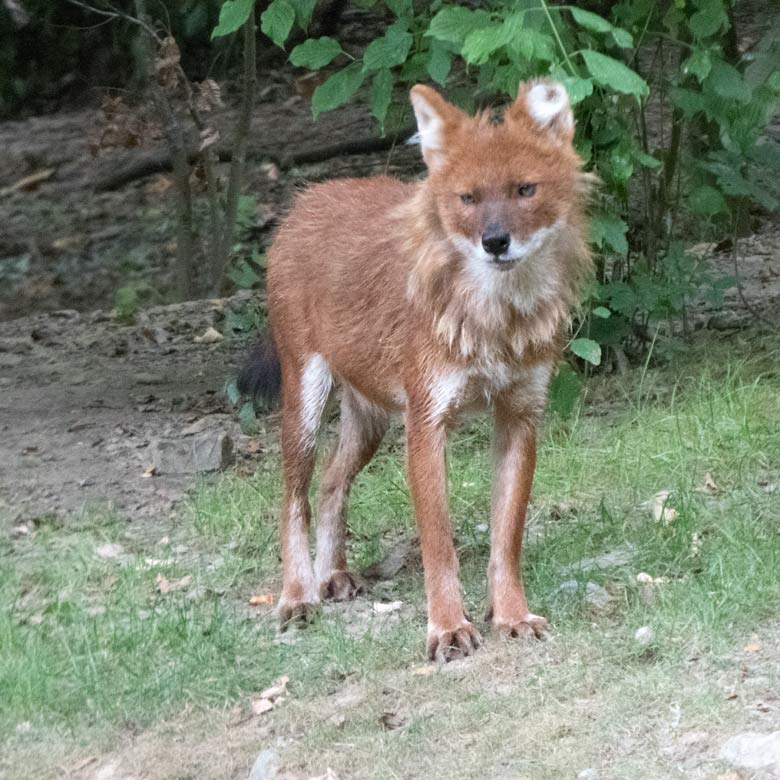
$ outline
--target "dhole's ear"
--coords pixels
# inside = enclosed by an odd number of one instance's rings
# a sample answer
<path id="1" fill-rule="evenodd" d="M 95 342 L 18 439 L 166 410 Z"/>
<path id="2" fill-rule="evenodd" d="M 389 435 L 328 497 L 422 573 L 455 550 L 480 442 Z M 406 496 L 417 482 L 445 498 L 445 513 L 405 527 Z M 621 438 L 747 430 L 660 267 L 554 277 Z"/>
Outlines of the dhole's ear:
<path id="1" fill-rule="evenodd" d="M 411 89 L 410 96 L 418 128 L 417 139 L 421 146 L 424 159 L 429 168 L 434 168 L 444 161 L 445 135 L 447 129 L 453 127 L 467 118 L 466 114 L 448 102 L 432 88 L 422 85 L 416 85 Z"/>
<path id="2" fill-rule="evenodd" d="M 571 142 L 574 134 L 574 121 L 567 91 L 563 84 L 549 80 L 540 80 L 520 84 L 516 101 L 510 110 L 514 114 L 525 113 L 537 127 L 550 133 L 559 140 L 563 142 Z"/>

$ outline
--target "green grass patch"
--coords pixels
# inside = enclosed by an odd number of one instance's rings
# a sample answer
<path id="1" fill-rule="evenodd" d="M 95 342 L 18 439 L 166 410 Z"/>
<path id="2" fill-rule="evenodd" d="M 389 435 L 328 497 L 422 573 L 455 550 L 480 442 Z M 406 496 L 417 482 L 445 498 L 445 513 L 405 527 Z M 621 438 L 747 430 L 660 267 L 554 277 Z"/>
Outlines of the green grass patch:
<path id="1" fill-rule="evenodd" d="M 452 705 L 461 715 L 510 737 L 494 721 L 501 711 L 532 712 L 550 684 L 564 701 L 594 687 L 611 691 L 616 711 L 686 674 L 685 659 L 695 654 L 717 659 L 732 647 L 734 638 L 778 616 L 780 555 L 780 438 L 776 421 L 780 392 L 776 342 L 769 342 L 746 358 L 734 358 L 725 348 L 706 343 L 679 363 L 590 382 L 588 399 L 571 420 L 549 419 L 542 436 L 524 560 L 526 588 L 532 609 L 551 618 L 556 632 L 549 654 L 568 648 L 553 664 L 532 663 L 521 690 L 499 692 L 486 699 L 478 689 Z M 104 515 L 65 525 L 40 527 L 31 538 L 2 543 L 0 557 L 0 735 L 12 745 L 18 724 L 29 720 L 33 733 L 62 733 L 79 740 L 109 739 L 130 723 L 141 729 L 186 708 L 225 708 L 288 673 L 297 698 L 315 700 L 349 678 L 370 686 L 387 675 L 422 664 L 425 620 L 421 575 L 403 574 L 373 597 L 398 597 L 407 604 L 396 623 L 378 624 L 368 604 L 360 615 L 348 607 L 329 610 L 291 644 L 278 639 L 270 609 L 255 613 L 246 605 L 250 595 L 279 589 L 279 552 L 276 526 L 282 484 L 276 459 L 261 463 L 255 476 L 244 480 L 230 474 L 196 492 L 167 546 L 139 540 L 121 519 Z M 468 607 L 479 617 L 484 607 L 489 534 L 478 526 L 489 522 L 490 423 L 474 417 L 453 438 L 448 451 L 453 516 Z M 356 482 L 350 509 L 350 555 L 357 569 L 373 563 L 401 536 L 414 534 L 398 429 Z M 432 723 L 423 716 L 403 732 L 410 749 L 435 738 Z M 669 524 L 652 519 L 652 497 L 664 489 L 676 514 Z M 597 611 L 582 598 L 589 581 L 607 588 L 612 601 Z M 376 739 L 376 720 L 354 723 L 338 739 Z M 303 744 L 314 750 L 333 735 L 328 725 L 309 730 Z M 710 713 L 716 695 L 704 685 L 691 710 Z M 623 557 L 613 565 L 583 569 L 581 561 L 617 552 Z M 442 699 L 442 684 L 420 677 L 414 690 Z M 641 625 L 652 626 L 656 639 L 648 646 L 637 645 L 632 634 Z M 403 777 L 403 754 L 390 751 L 376 767 L 391 766 Z M 95 550 L 107 541 L 123 545 L 119 558 L 102 558 Z M 189 576 L 186 586 L 160 594 L 158 574 L 175 583 Z M 640 571 L 664 582 L 651 586 L 636 581 Z M 533 765 L 509 762 L 514 772 L 533 772 Z M 704 487 L 708 472 L 718 487 Z"/>

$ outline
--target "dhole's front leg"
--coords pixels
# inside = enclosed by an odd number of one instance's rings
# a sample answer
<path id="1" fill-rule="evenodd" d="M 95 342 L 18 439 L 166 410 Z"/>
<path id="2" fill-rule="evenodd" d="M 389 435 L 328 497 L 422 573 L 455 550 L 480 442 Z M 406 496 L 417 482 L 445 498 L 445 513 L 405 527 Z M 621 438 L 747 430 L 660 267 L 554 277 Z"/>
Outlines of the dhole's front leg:
<path id="1" fill-rule="evenodd" d="M 480 644 L 479 634 L 465 614 L 461 597 L 457 558 L 448 513 L 447 487 L 444 445 L 446 434 L 443 424 L 430 422 L 425 411 L 408 408 L 406 422 L 408 458 L 408 477 L 420 536 L 428 610 L 427 651 L 431 659 L 446 661 L 471 654 Z"/>
<path id="2" fill-rule="evenodd" d="M 531 413 L 519 414 L 500 401 L 496 405 L 494 439 L 495 472 L 492 499 L 491 553 L 488 571 L 488 609 L 486 617 L 499 632 L 512 637 L 540 635 L 549 627 L 545 618 L 532 614 L 527 607 L 520 567 L 522 537 L 536 459 L 536 434 L 537 416 Z"/>

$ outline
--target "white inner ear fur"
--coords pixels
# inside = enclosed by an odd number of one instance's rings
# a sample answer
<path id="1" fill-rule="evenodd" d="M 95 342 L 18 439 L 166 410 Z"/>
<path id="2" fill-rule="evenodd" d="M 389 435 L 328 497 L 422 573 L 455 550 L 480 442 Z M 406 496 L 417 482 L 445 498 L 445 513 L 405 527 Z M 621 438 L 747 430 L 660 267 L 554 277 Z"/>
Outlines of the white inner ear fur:
<path id="1" fill-rule="evenodd" d="M 411 100 L 419 132 L 412 137 L 419 142 L 424 153 L 428 151 L 435 152 L 441 151 L 442 145 L 441 133 L 443 124 L 442 118 L 426 100 L 417 94 L 412 94 Z"/>
<path id="2" fill-rule="evenodd" d="M 532 118 L 541 126 L 548 126 L 555 121 L 561 121 L 567 129 L 573 126 L 573 119 L 569 105 L 568 95 L 564 86 L 557 83 L 541 83 L 534 85 L 528 93 L 526 99 L 527 109 Z"/>

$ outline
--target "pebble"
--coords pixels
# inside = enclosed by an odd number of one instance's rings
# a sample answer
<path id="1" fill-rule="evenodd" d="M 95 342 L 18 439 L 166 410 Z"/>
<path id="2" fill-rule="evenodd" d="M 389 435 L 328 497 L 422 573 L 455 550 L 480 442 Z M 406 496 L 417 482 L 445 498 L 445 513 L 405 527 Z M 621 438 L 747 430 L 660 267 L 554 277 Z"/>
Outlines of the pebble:
<path id="1" fill-rule="evenodd" d="M 772 733 L 766 734 L 747 732 L 734 736 L 723 745 L 720 752 L 720 758 L 738 768 L 751 769 L 780 768 L 780 730 Z"/>
<path id="2" fill-rule="evenodd" d="M 642 626 L 636 630 L 634 637 L 637 642 L 641 645 L 648 645 L 654 638 L 654 630 L 649 626 Z"/>
<path id="3" fill-rule="evenodd" d="M 259 753 L 249 775 L 249 780 L 274 780 L 277 775 L 277 758 L 276 754 L 273 750 L 267 749 Z"/>

